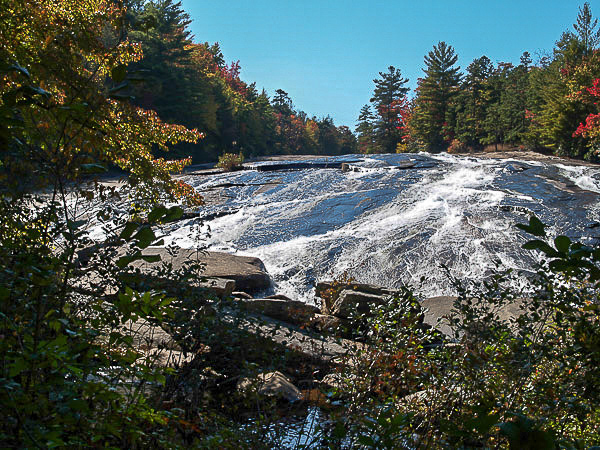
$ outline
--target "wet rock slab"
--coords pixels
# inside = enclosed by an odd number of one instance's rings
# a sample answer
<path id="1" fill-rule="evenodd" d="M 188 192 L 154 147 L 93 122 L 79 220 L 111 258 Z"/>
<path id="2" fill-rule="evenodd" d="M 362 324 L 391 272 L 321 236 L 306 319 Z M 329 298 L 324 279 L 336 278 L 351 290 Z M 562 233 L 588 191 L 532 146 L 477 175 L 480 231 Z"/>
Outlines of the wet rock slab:
<path id="1" fill-rule="evenodd" d="M 244 169 L 256 170 L 260 172 L 290 170 L 313 169 L 341 169 L 344 164 L 361 162 L 359 160 L 354 160 L 350 161 L 315 161 L 311 162 L 295 161 L 281 162 L 265 164 L 244 164 Z"/>
<path id="2" fill-rule="evenodd" d="M 204 266 L 202 276 L 208 278 L 217 278 L 235 281 L 235 290 L 253 293 L 265 290 L 270 286 L 271 280 L 261 260 L 254 257 L 242 256 L 219 252 L 206 252 L 190 249 L 178 249 L 174 256 L 169 255 L 165 248 L 154 248 L 145 250 L 144 255 L 161 255 L 161 261 L 172 263 L 175 270 L 194 260 Z M 143 263 L 140 267 L 151 266 L 154 263 Z"/>

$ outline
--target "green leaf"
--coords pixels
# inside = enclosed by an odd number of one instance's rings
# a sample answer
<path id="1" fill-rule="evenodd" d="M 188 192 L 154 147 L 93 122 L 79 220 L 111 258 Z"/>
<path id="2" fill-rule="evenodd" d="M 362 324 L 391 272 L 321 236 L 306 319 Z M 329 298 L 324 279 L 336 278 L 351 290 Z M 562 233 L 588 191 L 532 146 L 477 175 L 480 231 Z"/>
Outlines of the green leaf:
<path id="1" fill-rule="evenodd" d="M 521 229 L 535 236 L 541 237 L 545 237 L 545 225 L 534 215 L 530 216 L 529 225 L 523 224 L 517 224 L 516 226 Z"/>
<path id="2" fill-rule="evenodd" d="M 549 263 L 549 268 L 554 272 L 566 272 L 574 269 L 574 266 L 567 261 L 559 259 L 555 260 L 554 260 Z"/>
<path id="3" fill-rule="evenodd" d="M 156 207 L 148 214 L 148 222 L 150 223 L 154 223 L 158 222 L 169 210 L 164 206 L 160 205 Z"/>
<path id="4" fill-rule="evenodd" d="M 521 429 L 516 423 L 510 422 L 506 422 L 499 425 L 499 427 L 501 434 L 507 437 L 511 441 L 518 441 L 520 434 Z"/>
<path id="5" fill-rule="evenodd" d="M 14 377 L 22 372 L 27 369 L 28 366 L 26 360 L 23 358 L 17 358 L 13 364 L 9 366 L 9 375 L 10 377 Z"/>
<path id="6" fill-rule="evenodd" d="M 469 420 L 466 424 L 469 429 L 475 429 L 481 434 L 486 434 L 498 421 L 500 416 L 497 414 L 491 414 L 487 415 L 483 414 L 473 419 Z"/>
<path id="7" fill-rule="evenodd" d="M 133 262 L 134 258 L 130 255 L 126 255 L 118 259 L 116 263 L 117 267 L 121 269 L 125 268 L 126 266 L 132 262 Z"/>
<path id="8" fill-rule="evenodd" d="M 358 437 L 358 441 L 359 443 L 368 447 L 376 448 L 377 447 L 375 442 L 370 436 L 362 435 Z"/>
<path id="9" fill-rule="evenodd" d="M 524 244 L 521 248 L 528 250 L 538 250 L 546 254 L 547 256 L 554 257 L 561 256 L 558 252 L 547 243 L 541 240 L 533 240 Z"/>
<path id="10" fill-rule="evenodd" d="M 143 255 L 141 259 L 142 259 L 147 262 L 151 263 L 160 262 L 161 260 L 161 259 L 160 255 Z"/>
<path id="11" fill-rule="evenodd" d="M 147 248 L 156 238 L 156 237 L 153 231 L 150 227 L 144 226 L 132 237 L 138 241 L 137 244 L 140 248 Z"/>
<path id="12" fill-rule="evenodd" d="M 129 240 L 133 234 L 136 229 L 138 228 L 138 224 L 137 224 L 133 222 L 128 222 L 123 230 L 120 235 L 120 238 L 127 240 Z"/>
<path id="13" fill-rule="evenodd" d="M 14 107 L 16 104 L 17 95 L 17 91 L 9 91 L 4 94 L 3 94 L 2 98 L 5 105 L 9 107 Z"/>
<path id="14" fill-rule="evenodd" d="M 566 236 L 557 236 L 554 241 L 557 250 L 562 253 L 565 254 L 568 252 L 571 244 L 571 240 Z"/>
<path id="15" fill-rule="evenodd" d="M 184 211 L 182 207 L 176 206 L 172 206 L 174 207 L 169 208 L 168 212 L 165 216 L 163 220 L 165 223 L 181 219 L 183 215 Z"/>
<path id="16" fill-rule="evenodd" d="M 337 422 L 333 431 L 333 437 L 337 439 L 342 439 L 346 437 L 347 433 L 346 429 L 343 423 L 341 422 Z"/>
<path id="17" fill-rule="evenodd" d="M 111 77 L 115 83 L 122 83 L 125 79 L 127 75 L 127 65 L 123 64 L 120 64 L 112 69 L 111 72 Z"/>

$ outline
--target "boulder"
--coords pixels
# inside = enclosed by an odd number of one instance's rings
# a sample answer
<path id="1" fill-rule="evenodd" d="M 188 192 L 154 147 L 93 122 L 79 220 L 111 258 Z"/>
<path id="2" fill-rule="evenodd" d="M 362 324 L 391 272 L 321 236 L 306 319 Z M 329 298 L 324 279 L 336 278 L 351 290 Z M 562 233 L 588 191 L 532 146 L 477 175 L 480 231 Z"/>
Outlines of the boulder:
<path id="1" fill-rule="evenodd" d="M 138 319 L 136 322 L 131 321 L 125 322 L 125 328 L 122 333 L 130 336 L 133 340 L 133 347 L 139 350 L 146 350 L 152 348 L 157 348 L 181 351 L 182 350 L 169 333 L 159 326 L 151 323 L 144 319 Z"/>
<path id="2" fill-rule="evenodd" d="M 438 296 L 425 299 L 421 302 L 421 306 L 425 309 L 424 319 L 425 323 L 436 327 L 436 329 L 445 335 L 450 336 L 453 334 L 447 319 L 451 314 L 456 297 L 450 296 Z"/>
<path id="3" fill-rule="evenodd" d="M 201 289 L 204 289 L 212 293 L 218 297 L 222 299 L 226 298 L 231 296 L 235 288 L 236 283 L 233 280 L 221 278 L 207 278 L 206 280 L 198 283 L 198 287 Z"/>
<path id="4" fill-rule="evenodd" d="M 319 332 L 323 332 L 336 333 L 342 328 L 344 324 L 344 320 L 338 317 L 331 315 L 320 314 L 316 314 L 309 320 L 308 325 L 309 327 Z"/>
<path id="5" fill-rule="evenodd" d="M 203 275 L 207 277 L 219 277 L 234 280 L 236 289 L 250 293 L 262 291 L 266 289 L 270 286 L 271 282 L 270 278 L 263 263 L 260 259 L 254 257 L 240 256 L 217 252 L 208 252 L 201 258 L 201 262 L 205 264 Z"/>
<path id="6" fill-rule="evenodd" d="M 356 375 L 349 373 L 345 374 L 338 372 L 334 372 L 327 375 L 320 381 L 320 385 L 324 388 L 329 389 L 334 389 L 338 391 L 344 391 L 356 381 Z"/>
<path id="7" fill-rule="evenodd" d="M 288 401 L 292 403 L 302 400 L 303 396 L 299 389 L 291 383 L 289 379 L 276 370 L 275 372 L 263 373 L 259 374 L 253 379 L 246 378 L 239 381 L 237 387 L 241 391 L 248 391 L 255 387 L 258 394 L 266 396 L 280 398 Z"/>
<path id="8" fill-rule="evenodd" d="M 253 296 L 245 292 L 241 291 L 235 291 L 231 294 L 234 298 L 243 299 L 253 299 Z"/>
<path id="9" fill-rule="evenodd" d="M 315 286 L 316 295 L 322 299 L 322 312 L 326 314 L 330 313 L 334 304 L 343 290 L 352 290 L 374 295 L 379 296 L 390 296 L 399 295 L 401 291 L 394 289 L 390 289 L 370 284 L 350 282 L 349 283 L 330 281 L 321 281 Z"/>
<path id="10" fill-rule="evenodd" d="M 348 289 L 344 289 L 339 295 L 331 307 L 330 311 L 332 315 L 345 319 L 348 319 L 357 314 L 369 314 L 372 305 L 380 305 L 385 301 L 383 296 Z"/>
<path id="11" fill-rule="evenodd" d="M 315 314 L 320 310 L 315 306 L 298 301 L 277 299 L 271 299 L 265 298 L 261 299 L 238 300 L 249 311 L 257 313 L 289 323 L 294 324 L 305 324 Z"/>
<path id="12" fill-rule="evenodd" d="M 457 298 L 452 296 L 438 296 L 425 299 L 421 302 L 421 306 L 426 309 L 424 313 L 424 322 L 434 327 L 439 331 L 447 336 L 455 338 L 454 331 L 450 324 L 449 318 L 453 317 L 461 320 L 464 319 L 453 310 L 454 304 Z M 497 318 L 503 322 L 510 323 L 524 313 L 523 308 L 526 303 L 526 299 L 521 298 L 515 300 L 500 307 L 490 307 L 490 312 L 493 311 Z"/>
<path id="13" fill-rule="evenodd" d="M 251 293 L 266 290 L 271 284 L 270 278 L 261 260 L 254 257 L 241 256 L 218 252 L 208 252 L 191 249 L 178 249 L 174 256 L 169 255 L 166 248 L 152 248 L 144 250 L 144 255 L 161 255 L 161 261 L 171 263 L 174 269 L 178 269 L 191 261 L 196 261 L 204 267 L 202 276 L 208 278 L 220 278 L 234 281 L 236 290 Z M 134 265 L 138 266 L 143 272 L 145 268 L 149 269 L 159 264 L 137 261 Z"/>

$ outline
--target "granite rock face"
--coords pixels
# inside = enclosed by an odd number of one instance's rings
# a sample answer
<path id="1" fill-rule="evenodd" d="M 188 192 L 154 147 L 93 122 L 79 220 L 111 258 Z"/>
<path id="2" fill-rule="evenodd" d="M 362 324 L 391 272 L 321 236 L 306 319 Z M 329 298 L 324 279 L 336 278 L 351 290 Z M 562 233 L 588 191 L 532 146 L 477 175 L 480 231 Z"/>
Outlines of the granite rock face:
<path id="1" fill-rule="evenodd" d="M 201 277 L 234 280 L 236 291 L 243 291 L 251 294 L 268 289 L 271 284 L 270 278 L 261 260 L 257 258 L 230 254 L 221 252 L 208 252 L 191 249 L 178 249 L 175 255 L 171 257 L 165 248 L 152 248 L 144 250 L 144 255 L 161 255 L 161 261 L 171 263 L 174 269 L 182 268 L 185 264 L 193 261 L 198 263 L 204 267 Z M 158 263 L 136 262 L 140 269 L 151 268 Z"/>
<path id="2" fill-rule="evenodd" d="M 320 310 L 316 307 L 299 301 L 288 300 L 263 298 L 265 299 L 240 299 L 239 303 L 243 304 L 244 308 L 249 311 L 262 314 L 288 323 L 300 325 L 308 322 Z"/>

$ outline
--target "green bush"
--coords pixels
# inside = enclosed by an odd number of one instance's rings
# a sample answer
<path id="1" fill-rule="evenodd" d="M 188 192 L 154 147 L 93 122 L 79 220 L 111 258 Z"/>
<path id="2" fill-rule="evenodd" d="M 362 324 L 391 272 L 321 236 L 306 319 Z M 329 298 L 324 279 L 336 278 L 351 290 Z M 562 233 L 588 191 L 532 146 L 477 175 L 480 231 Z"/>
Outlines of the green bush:
<path id="1" fill-rule="evenodd" d="M 219 157 L 218 164 L 217 162 L 217 167 L 222 169 L 226 171 L 230 171 L 237 170 L 241 169 L 244 161 L 244 157 L 241 151 L 239 154 L 225 153 Z"/>

